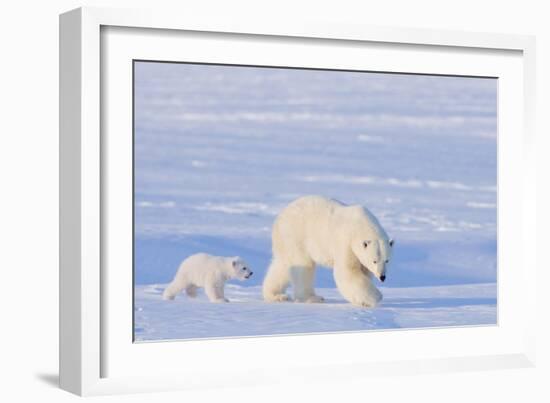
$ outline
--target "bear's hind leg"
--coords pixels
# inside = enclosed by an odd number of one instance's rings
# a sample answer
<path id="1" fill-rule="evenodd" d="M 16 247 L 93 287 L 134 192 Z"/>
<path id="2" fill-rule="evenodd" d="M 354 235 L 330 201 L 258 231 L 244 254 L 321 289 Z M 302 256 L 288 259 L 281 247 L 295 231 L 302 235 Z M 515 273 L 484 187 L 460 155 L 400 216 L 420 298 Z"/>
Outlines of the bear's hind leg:
<path id="1" fill-rule="evenodd" d="M 291 280 L 295 301 L 299 302 L 318 303 L 324 301 L 323 297 L 316 295 L 314 289 L 315 268 L 314 263 L 302 266 L 293 266 L 290 271 L 291 273 Z"/>
<path id="2" fill-rule="evenodd" d="M 166 300 L 173 300 L 177 294 L 179 294 L 186 286 L 185 284 L 181 284 L 181 282 L 175 280 L 169 284 L 165 289 L 163 293 L 163 299 Z"/>
<path id="3" fill-rule="evenodd" d="M 264 300 L 268 302 L 279 302 L 288 301 L 289 297 L 285 292 L 290 281 L 289 274 L 289 268 L 279 260 L 273 258 L 263 283 L 263 289 L 262 289 Z"/>

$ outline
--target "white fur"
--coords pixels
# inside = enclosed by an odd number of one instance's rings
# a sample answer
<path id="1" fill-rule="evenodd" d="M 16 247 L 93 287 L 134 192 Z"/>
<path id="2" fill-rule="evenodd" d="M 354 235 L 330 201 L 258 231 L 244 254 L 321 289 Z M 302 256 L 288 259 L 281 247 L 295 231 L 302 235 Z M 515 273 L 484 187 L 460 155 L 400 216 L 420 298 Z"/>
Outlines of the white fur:
<path id="1" fill-rule="evenodd" d="M 229 302 L 224 295 L 224 290 L 225 282 L 230 279 L 246 280 L 252 273 L 244 260 L 239 257 L 225 257 L 215 256 L 204 253 L 199 253 L 186 258 L 180 265 L 178 270 L 173 280 L 164 291 L 163 296 L 164 300 L 171 300 L 184 289 L 189 297 L 195 297 L 197 293 L 197 287 L 203 287 L 207 296 L 211 302 L 219 303 L 222 302 Z"/>
<path id="2" fill-rule="evenodd" d="M 351 303 L 358 306 L 373 307 L 381 301 L 382 295 L 372 282 L 373 277 L 384 278 L 390 258 L 393 243 L 372 213 L 362 206 L 348 206 L 337 201 L 318 196 L 306 196 L 293 201 L 278 216 L 274 224 L 272 234 L 273 259 L 263 283 L 263 291 L 264 299 L 269 302 L 290 300 L 285 291 L 290 282 L 294 292 L 294 300 L 302 302 L 322 302 L 322 297 L 315 295 L 314 288 L 315 265 L 320 265 L 332 268 L 336 284 L 341 294 Z"/>

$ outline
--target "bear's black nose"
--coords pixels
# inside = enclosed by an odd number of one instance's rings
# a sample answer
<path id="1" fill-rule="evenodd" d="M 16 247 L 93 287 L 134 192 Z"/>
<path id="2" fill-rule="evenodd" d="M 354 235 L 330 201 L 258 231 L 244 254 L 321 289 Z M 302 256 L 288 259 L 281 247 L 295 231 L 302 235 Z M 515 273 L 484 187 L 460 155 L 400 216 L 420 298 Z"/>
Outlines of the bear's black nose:
<path id="1" fill-rule="evenodd" d="M 384 282 L 386 277 L 385 275 L 381 275 L 380 278 L 381 281 Z"/>

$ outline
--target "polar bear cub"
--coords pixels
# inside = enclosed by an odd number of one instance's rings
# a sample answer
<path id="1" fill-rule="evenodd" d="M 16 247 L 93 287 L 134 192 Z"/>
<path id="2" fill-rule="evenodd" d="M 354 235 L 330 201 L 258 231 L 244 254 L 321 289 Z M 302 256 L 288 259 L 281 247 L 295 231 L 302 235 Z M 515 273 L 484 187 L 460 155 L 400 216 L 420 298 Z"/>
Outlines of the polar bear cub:
<path id="1" fill-rule="evenodd" d="M 188 257 L 181 263 L 177 272 L 173 280 L 164 291 L 162 299 L 171 300 L 184 289 L 189 297 L 196 297 L 198 287 L 203 287 L 207 296 L 211 302 L 218 303 L 229 302 L 224 295 L 224 290 L 225 282 L 231 279 L 238 279 L 243 281 L 249 278 L 253 273 L 249 268 L 245 261 L 239 257 L 224 257 L 211 255 L 204 253 L 199 253 Z"/>

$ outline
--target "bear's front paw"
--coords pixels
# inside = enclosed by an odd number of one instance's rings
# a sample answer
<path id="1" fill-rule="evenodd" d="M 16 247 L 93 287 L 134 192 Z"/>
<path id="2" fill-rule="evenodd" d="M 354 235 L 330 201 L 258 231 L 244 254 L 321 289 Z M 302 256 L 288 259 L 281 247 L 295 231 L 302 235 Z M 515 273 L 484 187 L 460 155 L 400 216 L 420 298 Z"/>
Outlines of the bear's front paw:
<path id="1" fill-rule="evenodd" d="M 367 308 L 373 308 L 377 306 L 380 302 L 382 299 L 382 294 L 378 292 L 379 293 L 373 294 L 375 295 L 370 295 L 365 298 L 360 299 L 356 301 L 354 301 L 354 305 L 355 305 Z"/>
<path id="2" fill-rule="evenodd" d="M 371 292 L 361 296 L 357 296 L 357 299 L 350 301 L 355 305 L 365 308 L 373 308 L 377 306 L 382 300 L 382 293 L 376 289 L 371 291 Z"/>
<path id="3" fill-rule="evenodd" d="M 170 300 L 174 300 L 175 298 L 175 296 L 171 294 L 165 292 L 162 297 L 164 301 L 165 300 L 170 301 Z"/>
<path id="4" fill-rule="evenodd" d="M 290 297 L 286 294 L 275 294 L 265 298 L 266 301 L 269 302 L 286 302 L 290 300 Z"/>
<path id="5" fill-rule="evenodd" d="M 360 307 L 367 308 L 372 308 L 376 307 L 376 303 L 372 301 L 362 301 L 354 304 Z"/>
<path id="6" fill-rule="evenodd" d="M 308 303 L 320 303 L 324 302 L 324 298 L 322 296 L 314 295 L 313 295 L 308 298 L 307 298 L 305 302 Z"/>

